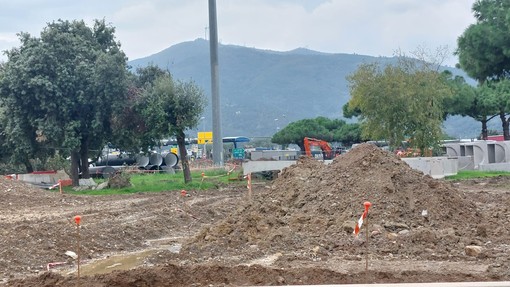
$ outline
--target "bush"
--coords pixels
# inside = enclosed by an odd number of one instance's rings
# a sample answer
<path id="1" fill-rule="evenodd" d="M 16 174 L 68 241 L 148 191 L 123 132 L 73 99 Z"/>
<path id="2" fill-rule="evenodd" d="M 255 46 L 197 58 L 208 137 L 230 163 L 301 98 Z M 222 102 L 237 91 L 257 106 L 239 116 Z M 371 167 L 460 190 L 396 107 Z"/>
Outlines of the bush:
<path id="1" fill-rule="evenodd" d="M 132 186 L 131 181 L 131 175 L 127 172 L 118 172 L 109 178 L 108 183 L 108 188 L 113 188 L 118 189 L 128 187 Z"/>

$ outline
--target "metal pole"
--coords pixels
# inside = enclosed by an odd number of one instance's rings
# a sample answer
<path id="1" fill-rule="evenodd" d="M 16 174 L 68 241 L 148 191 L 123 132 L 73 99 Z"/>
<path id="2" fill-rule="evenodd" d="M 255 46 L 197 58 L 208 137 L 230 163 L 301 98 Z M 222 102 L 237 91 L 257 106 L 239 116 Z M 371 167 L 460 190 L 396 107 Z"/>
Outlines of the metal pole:
<path id="1" fill-rule="evenodd" d="M 216 10 L 216 0 L 209 0 L 209 21 L 210 43 L 211 80 L 212 102 L 213 151 L 213 163 L 217 166 L 223 166 L 223 146 L 221 128 L 219 84 L 219 75 L 218 52 L 218 40 Z"/>
<path id="2" fill-rule="evenodd" d="M 366 231 L 366 253 L 365 260 L 366 262 L 366 266 L 365 270 L 367 274 L 368 272 L 368 260 L 369 254 L 368 256 L 369 250 L 369 236 L 368 219 L 368 214 L 367 214 L 365 227 Z"/>
<path id="3" fill-rule="evenodd" d="M 77 228 L 77 280 L 77 286 L 80 286 L 80 252 L 81 254 L 80 247 L 80 227 L 78 223 Z"/>

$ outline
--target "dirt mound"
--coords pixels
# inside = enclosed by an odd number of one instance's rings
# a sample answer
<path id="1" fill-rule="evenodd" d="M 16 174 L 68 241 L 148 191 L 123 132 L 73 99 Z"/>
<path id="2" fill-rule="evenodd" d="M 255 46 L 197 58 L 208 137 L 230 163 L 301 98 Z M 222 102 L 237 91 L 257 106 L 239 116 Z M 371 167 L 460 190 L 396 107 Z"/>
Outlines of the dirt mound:
<path id="1" fill-rule="evenodd" d="M 81 286 L 220 286 L 410 282 L 471 281 L 497 281 L 510 279 L 508 252 L 510 213 L 510 177 L 467 181 L 435 180 L 411 169 L 399 159 L 371 145 L 362 145 L 328 164 L 305 157 L 282 172 L 279 178 L 266 187 L 259 181 L 253 184 L 253 197 L 249 197 L 244 186 L 211 190 L 189 190 L 184 197 L 177 191 L 104 196 L 72 195 L 35 189 L 19 182 L 0 180 L 0 202 L 3 206 L 0 215 L 0 254 L 0 286 L 76 286 L 76 262 L 64 253 L 76 249 L 76 227 L 71 218 L 77 214 L 82 216 L 81 235 L 82 275 Z M 358 239 L 352 235 L 353 226 L 363 211 L 363 202 L 368 200 L 373 204 L 368 217 L 370 236 L 367 245 L 364 227 Z M 466 256 L 465 245 L 476 245 L 483 251 L 478 255 Z M 47 271 L 50 262 L 67 262 Z M 365 258 L 369 258 L 369 269 L 365 274 Z M 130 270 L 132 262 L 139 268 Z"/>
<path id="2" fill-rule="evenodd" d="M 271 268 L 258 265 L 250 266 L 237 266 L 205 265 L 183 266 L 169 264 L 165 267 L 139 268 L 134 270 L 114 272 L 110 274 L 82 277 L 80 281 L 80 286 L 95 287 L 114 287 L 147 286 L 158 287 L 169 286 L 173 287 L 200 286 L 270 286 L 316 284 L 354 284 L 378 282 L 383 283 L 401 282 L 458 281 L 483 281 L 484 278 L 473 274 L 467 275 L 461 272 L 453 272 L 445 274 L 437 271 L 399 271 L 395 272 L 381 271 L 370 271 L 366 273 L 362 271 L 339 272 L 324 268 L 295 268 L 291 269 Z M 28 278 L 23 280 L 13 280 L 4 286 L 15 287 L 36 287 L 49 286 L 71 287 L 78 286 L 77 278 L 73 276 L 64 277 L 53 273 L 48 272 L 37 277 Z"/>
<path id="3" fill-rule="evenodd" d="M 357 260 L 366 249 L 358 246 L 364 242 L 365 234 L 356 239 L 352 233 L 355 223 L 363 211 L 363 201 L 370 201 L 372 205 L 369 215 L 372 253 L 377 256 L 405 257 L 418 256 L 434 259 L 463 256 L 464 249 L 483 228 L 479 226 L 481 219 L 476 210 L 475 204 L 466 199 L 462 192 L 441 181 L 436 180 L 413 169 L 397 157 L 370 144 L 363 144 L 338 157 L 329 166 L 310 158 L 302 158 L 294 165 L 283 170 L 270 191 L 254 198 L 224 220 L 205 230 L 191 243 L 183 247 L 186 252 L 221 259 L 225 252 L 235 254 L 242 250 L 247 256 L 255 258 L 272 254 L 288 254 L 284 256 L 277 256 L 280 261 L 308 258 L 315 260 L 324 260 L 328 255 L 337 254 Z"/>
<path id="4" fill-rule="evenodd" d="M 25 202 L 28 200 L 44 200 L 58 197 L 58 194 L 45 192 L 41 189 L 20 181 L 5 178 L 4 176 L 0 176 L 0 204 L 4 207 L 15 206 L 19 206 L 18 203 Z"/>

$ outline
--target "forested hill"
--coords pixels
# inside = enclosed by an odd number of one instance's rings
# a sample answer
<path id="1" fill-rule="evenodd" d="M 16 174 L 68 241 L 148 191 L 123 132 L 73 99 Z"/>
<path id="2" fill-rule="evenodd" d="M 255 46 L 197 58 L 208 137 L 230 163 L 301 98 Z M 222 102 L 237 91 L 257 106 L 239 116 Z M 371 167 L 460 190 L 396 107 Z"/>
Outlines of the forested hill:
<path id="1" fill-rule="evenodd" d="M 280 52 L 230 45 L 219 45 L 220 96 L 222 129 L 223 136 L 235 136 L 240 135 L 252 137 L 271 136 L 290 122 L 301 119 L 322 116 L 333 118 L 342 118 L 342 106 L 350 99 L 346 77 L 355 71 L 359 64 L 377 61 L 382 64 L 390 62 L 395 58 L 366 56 L 353 54 L 335 54 L 323 53 L 301 48 L 286 52 Z M 170 71 L 176 79 L 187 80 L 192 79 L 208 94 L 210 104 L 210 74 L 209 42 L 201 38 L 191 42 L 184 42 L 170 47 L 156 54 L 128 62 L 133 68 L 142 67 L 152 63 Z M 456 118 L 453 123 L 449 120 L 446 125 L 446 129 L 449 134 L 459 137 L 468 137 L 477 135 L 480 129 L 479 124 L 468 118 Z M 205 123 L 206 130 L 211 130 L 212 124 L 211 110 L 210 105 L 206 108 L 205 121 L 198 126 L 201 131 Z"/>

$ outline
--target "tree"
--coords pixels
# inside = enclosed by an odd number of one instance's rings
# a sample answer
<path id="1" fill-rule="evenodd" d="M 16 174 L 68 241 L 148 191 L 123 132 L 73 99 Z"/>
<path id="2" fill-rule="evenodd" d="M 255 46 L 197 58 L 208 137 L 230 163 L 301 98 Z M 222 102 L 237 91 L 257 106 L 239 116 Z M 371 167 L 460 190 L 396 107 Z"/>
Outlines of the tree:
<path id="1" fill-rule="evenodd" d="M 6 52 L 8 57 L 0 83 L 0 94 L 4 103 L 12 113 L 7 125 L 13 133 L 9 135 L 11 143 L 20 140 L 33 149 L 37 146 L 34 141 L 41 145 L 67 151 L 71 157 L 71 175 L 74 185 L 78 185 L 79 170 L 84 178 L 89 178 L 88 164 L 89 152 L 93 150 L 100 150 L 111 136 L 111 119 L 118 103 L 122 102 L 126 94 L 127 59 L 114 37 L 115 29 L 102 21 L 96 20 L 93 28 L 88 28 L 83 21 L 66 21 L 60 20 L 49 24 L 41 33 L 40 38 L 33 37 L 26 33 L 20 34 L 21 47 Z"/>
<path id="2" fill-rule="evenodd" d="M 502 122 L 503 131 L 505 140 L 510 140 L 509 121 L 506 117 L 507 112 L 509 108 L 510 94 L 506 91 L 508 89 L 501 87 L 507 84 L 497 84 L 495 83 L 509 78 L 510 64 L 510 24 L 510 19 L 508 16 L 510 12 L 510 2 L 505 0 L 477 0 L 473 5 L 472 9 L 477 22 L 470 25 L 458 39 L 458 46 L 456 53 L 459 58 L 459 66 L 471 77 L 477 80 L 480 86 L 487 83 L 490 87 L 494 87 L 493 91 L 501 94 L 488 93 L 493 99 L 491 100 L 497 100 L 498 111 L 496 112 L 499 116 Z"/>
<path id="3" fill-rule="evenodd" d="M 502 77 L 510 68 L 510 35 L 508 32 L 510 28 L 510 20 L 507 15 L 510 11 L 510 2 L 506 0 L 477 0 L 473 5 L 472 10 L 476 20 L 476 24 L 471 24 L 457 40 L 458 47 L 456 53 L 459 58 L 459 65 L 469 76 L 480 82 L 483 82 L 489 79 L 496 79 Z"/>
<path id="4" fill-rule="evenodd" d="M 147 100 L 143 97 L 144 90 L 151 89 L 157 79 L 161 77 L 171 77 L 170 73 L 161 69 L 153 64 L 146 67 L 137 68 L 135 74 L 130 74 L 126 100 L 120 106 L 121 112 L 115 114 L 113 118 L 113 139 L 112 143 L 115 147 L 133 154 L 137 154 L 141 152 L 146 153 L 153 148 L 160 145 L 160 140 L 166 135 L 167 131 L 162 129 L 153 129 L 147 122 L 147 117 L 152 118 L 153 114 L 149 112 L 148 115 L 144 115 L 144 110 L 146 110 L 148 105 Z"/>
<path id="5" fill-rule="evenodd" d="M 336 119 L 332 120 L 324 117 L 318 117 L 314 119 L 305 119 L 290 123 L 290 124 L 273 135 L 271 141 L 274 143 L 286 145 L 287 144 L 297 144 L 304 151 L 304 137 L 310 137 L 332 142 L 341 142 L 346 145 L 361 141 L 360 140 L 360 132 L 357 124 L 347 124 L 344 120 Z"/>
<path id="6" fill-rule="evenodd" d="M 377 63 L 365 64 L 361 65 L 355 72 L 348 77 L 351 98 L 344 110 L 354 115 L 359 114 L 363 137 L 375 140 L 388 140 L 391 147 L 395 148 L 400 146 L 402 141 L 409 140 L 414 148 L 419 148 L 422 152 L 437 145 L 442 136 L 441 126 L 443 119 L 443 100 L 451 95 L 451 91 L 444 78 L 438 71 L 439 64 L 428 62 L 424 58 L 414 59 L 401 55 L 396 65 L 388 65 L 382 69 Z"/>
<path id="7" fill-rule="evenodd" d="M 170 136 L 175 136 L 177 140 L 183 168 L 184 180 L 186 184 L 192 181 L 187 156 L 187 152 L 185 144 L 185 131 L 196 127 L 199 122 L 206 105 L 206 99 L 202 90 L 192 81 L 185 82 L 181 81 L 174 82 L 170 74 L 167 73 L 162 76 L 157 77 L 153 85 L 148 85 L 143 94 L 145 106 L 143 114 L 153 135 Z"/>
<path id="8" fill-rule="evenodd" d="M 452 73 L 444 71 L 443 74 L 451 87 L 453 92 L 453 96 L 446 99 L 444 105 L 447 109 L 447 114 L 454 115 L 468 116 L 480 122 L 482 126 L 481 135 L 483 140 L 488 138 L 488 130 L 487 123 L 493 118 L 497 116 L 498 109 L 493 97 L 488 96 L 490 90 L 487 86 L 487 84 L 480 85 L 476 87 L 467 83 L 463 77 L 459 76 L 453 77 Z"/>
<path id="9" fill-rule="evenodd" d="M 510 91 L 510 78 L 502 78 L 497 81 L 489 81 L 485 82 L 483 86 L 485 93 L 484 100 L 490 103 L 492 107 L 497 107 L 497 116 L 498 114 L 502 124 L 503 135 L 505 140 L 510 140 L 510 132 L 509 128 L 510 122 L 510 118 L 507 118 L 507 112 L 509 111 Z"/>

